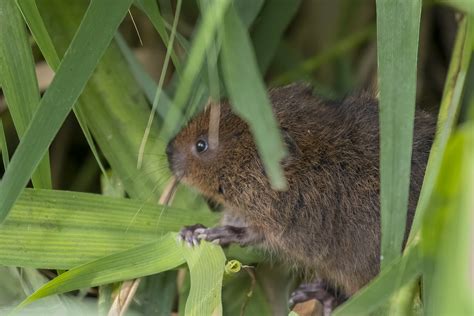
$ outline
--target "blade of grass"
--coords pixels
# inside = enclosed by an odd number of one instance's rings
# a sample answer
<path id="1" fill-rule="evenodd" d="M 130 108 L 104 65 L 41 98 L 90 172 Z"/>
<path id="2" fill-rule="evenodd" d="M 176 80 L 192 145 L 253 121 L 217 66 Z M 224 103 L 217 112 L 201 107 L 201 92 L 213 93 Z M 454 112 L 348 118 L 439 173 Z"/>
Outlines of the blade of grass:
<path id="1" fill-rule="evenodd" d="M 22 139 L 37 107 L 40 97 L 33 58 L 27 35 L 20 12 L 13 1 L 2 1 L 0 4 L 0 33 L 0 75 L 2 78 L 2 87 L 5 98 L 17 132 Z M 51 187 L 51 173 L 49 163 L 49 157 L 44 151 L 38 159 L 37 163 L 24 181 L 23 187 L 31 176 L 34 187 L 47 189 Z M 2 211 L 0 211 L 0 222 L 2 218 Z M 32 176 L 32 171 L 36 171 Z M 4 199 L 7 197 L 0 197 Z"/>
<path id="2" fill-rule="evenodd" d="M 48 64 L 56 72 L 60 63 L 60 59 L 53 44 L 52 40 L 41 17 L 38 9 L 34 0 L 16 0 L 18 6 L 33 36 Z M 73 110 L 89 146 L 96 160 L 103 175 L 105 176 L 106 172 L 99 155 L 91 134 L 87 125 L 86 119 L 83 112 L 79 100 Z"/>
<path id="3" fill-rule="evenodd" d="M 143 162 L 143 157 L 145 149 L 150 133 L 155 113 L 157 109 L 162 92 L 165 78 L 168 67 L 170 57 L 173 50 L 174 41 L 179 18 L 180 13 L 181 9 L 182 0 L 178 0 L 177 3 L 170 39 L 168 45 L 164 61 L 163 62 L 163 66 L 153 102 L 152 107 L 144 134 L 140 145 L 137 162 L 137 166 L 140 170 Z"/>
<path id="4" fill-rule="evenodd" d="M 58 294 L 74 290 L 96 286 L 113 282 L 141 277 L 169 270 L 177 267 L 185 262 L 181 248 L 177 245 L 176 234 L 169 233 L 159 239 L 134 248 L 107 256 L 72 269 L 62 274 L 46 284 L 22 302 L 17 308 L 18 310 L 38 299 L 55 294 Z"/>
<path id="5" fill-rule="evenodd" d="M 474 121 L 462 125 L 453 135 L 447 145 L 440 172 L 434 190 L 433 198 L 430 203 L 431 214 L 423 223 L 422 233 L 423 249 L 434 266 L 433 273 L 425 276 L 425 278 L 432 278 L 424 283 L 423 291 L 425 296 L 431 298 L 425 302 L 425 314 L 430 315 L 471 315 L 474 311 L 474 304 L 472 299 L 474 292 L 472 281 L 472 268 L 473 234 L 472 227 L 474 203 L 472 196 L 474 189 L 474 131 Z"/>
<path id="6" fill-rule="evenodd" d="M 472 56 L 472 48 L 474 44 L 474 38 L 473 21 L 469 29 L 467 18 L 463 18 L 460 23 L 447 76 L 442 99 L 438 116 L 438 123 L 436 135 L 429 158 L 426 170 L 425 177 L 419 199 L 409 238 L 408 243 L 414 241 L 420 230 L 423 219 L 428 211 L 428 204 L 432 197 L 437 177 L 441 170 L 441 166 L 442 158 L 452 131 L 456 124 L 458 118 L 465 81 L 466 76 Z"/>
<path id="7" fill-rule="evenodd" d="M 163 172 L 149 172 L 164 169 L 161 165 L 162 161 L 155 159 L 148 159 L 146 171 L 139 172 L 136 168 L 138 148 L 149 113 L 149 107 L 146 103 L 117 47 L 112 43 L 102 58 L 79 100 L 75 108 L 80 108 L 87 126 L 92 132 L 99 147 L 113 169 L 119 176 L 123 182 L 127 193 L 132 197 L 144 199 L 153 199 L 156 190 L 163 181 Z M 59 0 L 43 0 L 39 8 L 44 21 L 59 54 L 63 54 L 79 25 L 82 15 L 86 8 L 83 1 L 69 3 Z M 158 157 L 165 150 L 157 144 L 149 154 Z M 158 138 L 154 132 L 153 139 Z"/>
<path id="8" fill-rule="evenodd" d="M 162 234 L 171 231 L 177 231 L 184 225 L 191 225 L 200 222 L 211 227 L 217 223 L 219 215 L 201 210 L 186 210 L 155 205 L 136 200 L 112 198 L 94 194 L 60 191 L 25 189 L 13 208 L 11 214 L 0 228 L 0 265 L 56 269 L 68 269 L 88 261 L 152 241 Z"/>
<path id="9" fill-rule="evenodd" d="M 403 2 L 384 0 L 376 0 L 377 16 L 377 41 L 380 96 L 380 180 L 382 240 L 381 247 L 381 262 L 382 268 L 400 256 L 405 230 L 407 212 L 414 116 L 415 107 L 417 58 L 421 9 L 421 0 Z"/>
<path id="10" fill-rule="evenodd" d="M 108 256 L 72 269 L 62 274 L 46 284 L 22 302 L 17 308 L 18 310 L 38 299 L 48 296 L 123 280 L 141 277 L 173 269 L 182 264 L 186 261 L 189 267 L 191 276 L 191 289 L 186 305 L 186 315 L 211 315 L 214 310 L 222 311 L 220 296 L 224 269 L 225 257 L 221 247 L 203 241 L 200 247 L 190 248 L 186 246 L 177 244 L 176 234 L 169 233 L 158 240 L 118 253 Z M 202 264 L 203 259 L 207 264 Z"/>
<path id="11" fill-rule="evenodd" d="M 230 8 L 224 20 L 224 25 L 222 49 L 222 66 L 225 83 L 229 93 L 231 103 L 236 113 L 248 122 L 267 173 L 274 189 L 283 189 L 287 186 L 280 163 L 285 154 L 284 148 L 276 121 L 273 115 L 272 108 L 256 62 L 255 56 L 252 50 L 248 33 L 233 8 Z"/>
<path id="12" fill-rule="evenodd" d="M 185 315 L 193 316 L 208 315 L 222 315 L 221 293 L 222 289 L 222 281 L 226 259 L 221 247 L 205 242 L 198 247 L 191 248 L 186 246 L 181 248 L 184 257 L 188 265 L 191 279 L 191 286 L 185 309 Z"/>
<path id="13" fill-rule="evenodd" d="M 187 102 L 194 83 L 197 78 L 205 59 L 206 52 L 214 39 L 215 32 L 220 25 L 226 11 L 231 1 L 229 0 L 224 0 L 220 1 L 212 1 L 207 9 L 204 13 L 201 24 L 198 29 L 190 51 L 173 101 L 173 105 L 169 110 L 163 123 L 161 131 L 161 136 L 167 141 L 181 126 L 184 123 L 182 114 Z"/>
<path id="14" fill-rule="evenodd" d="M 79 29 L 56 74 L 51 85 L 44 95 L 28 129 L 16 151 L 0 185 L 0 223 L 4 220 L 41 159 L 47 150 L 49 145 L 69 112 L 83 90 L 100 58 L 109 44 L 119 24 L 128 11 L 132 0 L 92 1 L 87 11 Z M 101 33 L 94 32 L 100 23 Z M 95 33 L 94 38 L 89 35 Z"/>
<path id="15" fill-rule="evenodd" d="M 3 122 L 1 118 L 0 119 L 0 151 L 2 155 L 2 159 L 4 168 L 6 170 L 8 166 L 9 162 L 9 155 L 7 143 L 4 131 Z"/>

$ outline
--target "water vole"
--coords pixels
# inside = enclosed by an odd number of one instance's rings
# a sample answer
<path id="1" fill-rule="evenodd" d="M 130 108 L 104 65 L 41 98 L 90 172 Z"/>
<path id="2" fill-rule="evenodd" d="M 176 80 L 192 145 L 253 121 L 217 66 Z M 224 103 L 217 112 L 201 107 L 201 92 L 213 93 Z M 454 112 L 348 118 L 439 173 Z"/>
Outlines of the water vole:
<path id="1" fill-rule="evenodd" d="M 211 148 L 208 143 L 209 109 L 194 118 L 168 145 L 167 152 L 171 170 L 182 182 L 195 188 L 212 201 L 223 206 L 224 216 L 220 227 L 207 229 L 199 225 L 187 227 L 180 233 L 190 244 L 199 239 L 213 240 L 223 244 L 257 245 L 276 254 L 291 265 L 322 280 L 324 285 L 341 293 L 341 297 L 350 296 L 378 274 L 380 261 L 379 143 L 378 104 L 376 99 L 368 95 L 360 95 L 337 102 L 326 101 L 313 95 L 307 86 L 295 84 L 269 91 L 274 113 L 279 124 L 288 153 L 282 164 L 288 184 L 287 191 L 275 191 L 271 188 L 247 124 L 230 110 L 230 106 L 224 101 L 221 106 L 218 146 Z M 435 130 L 435 119 L 425 112 L 416 111 L 407 228 L 411 224 Z M 306 291 L 318 297 L 318 283 Z M 301 292 L 293 298 L 296 302 L 301 299 Z M 332 300 L 328 304 L 338 303 Z"/>

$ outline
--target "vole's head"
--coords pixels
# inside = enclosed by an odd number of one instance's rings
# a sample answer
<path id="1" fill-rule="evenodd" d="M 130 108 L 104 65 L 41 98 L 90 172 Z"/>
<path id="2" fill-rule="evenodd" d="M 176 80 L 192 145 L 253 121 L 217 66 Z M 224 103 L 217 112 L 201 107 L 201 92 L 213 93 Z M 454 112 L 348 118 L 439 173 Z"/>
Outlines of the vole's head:
<path id="1" fill-rule="evenodd" d="M 177 135 L 168 145 L 166 150 L 170 168 L 175 176 L 182 182 L 195 188 L 203 194 L 219 203 L 233 201 L 237 196 L 250 188 L 256 188 L 259 184 L 266 185 L 267 181 L 254 144 L 253 139 L 247 124 L 236 115 L 231 112 L 229 105 L 224 103 L 221 107 L 220 120 L 217 145 L 212 144 L 209 133 L 210 113 L 209 109 L 196 116 Z"/>

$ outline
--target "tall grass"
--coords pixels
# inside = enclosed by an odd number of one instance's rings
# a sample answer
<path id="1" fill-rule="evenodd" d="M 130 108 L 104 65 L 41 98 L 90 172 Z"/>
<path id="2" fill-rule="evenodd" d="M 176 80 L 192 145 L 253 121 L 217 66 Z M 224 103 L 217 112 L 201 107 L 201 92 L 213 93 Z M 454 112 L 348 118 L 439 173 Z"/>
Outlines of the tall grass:
<path id="1" fill-rule="evenodd" d="M 284 151 L 266 92 L 265 81 L 278 82 L 308 78 L 322 90 L 335 92 L 312 73 L 324 63 L 334 64 L 339 78 L 349 79 L 354 73 L 347 67 L 355 49 L 373 39 L 373 23 L 357 32 L 342 34 L 344 40 L 305 60 L 282 42 L 288 25 L 299 26 L 294 16 L 305 2 L 253 1 L 198 1 L 196 25 L 184 25 L 179 9 L 172 12 L 171 2 L 150 0 L 100 0 L 67 2 L 60 0 L 17 0 L 0 2 L 0 83 L 16 132 L 21 139 L 10 160 L 7 142 L 11 141 L 4 116 L 0 117 L 0 146 L 5 170 L 0 185 L 0 265 L 24 268 L 28 273 L 17 275 L 14 269 L 0 269 L 0 283 L 18 281 L 14 291 L 0 285 L 0 310 L 13 311 L 36 310 L 46 314 L 53 310 L 81 313 L 100 310 L 103 315 L 111 308 L 112 289 L 127 280 L 144 277 L 135 298 L 132 313 L 168 315 L 173 311 L 186 315 L 256 315 L 289 311 L 284 299 L 293 282 L 285 272 L 278 278 L 275 271 L 262 271 L 267 258 L 252 250 L 233 247 L 224 251 L 220 247 L 206 243 L 193 250 L 176 243 L 176 231 L 185 224 L 200 223 L 214 225 L 220 215 L 210 213 L 204 201 L 188 190 L 181 188 L 172 207 L 156 204 L 169 176 L 164 158 L 164 145 L 171 135 L 182 127 L 188 117 L 203 108 L 210 98 L 228 97 L 237 113 L 249 123 L 273 187 L 283 189 L 285 183 L 280 164 Z M 377 0 L 376 5 L 378 84 L 380 90 L 382 239 L 382 270 L 379 276 L 335 311 L 335 315 L 354 315 L 371 313 L 404 314 L 417 310 L 430 315 L 473 314 L 472 243 L 474 172 L 473 94 L 464 92 L 474 90 L 472 58 L 474 50 L 474 19 L 470 2 L 454 1 L 456 8 L 462 10 L 439 111 L 438 128 L 413 226 L 405 251 L 401 249 L 406 215 L 414 111 L 415 107 L 422 1 Z M 104 180 L 103 194 L 52 190 L 49 148 L 69 113 L 73 110 Z M 137 60 L 132 48 L 117 30 L 129 12 L 144 12 L 165 47 L 165 64 L 159 82 L 155 82 Z M 40 97 L 29 33 L 42 57 L 56 73 L 45 94 Z M 83 300 L 87 290 L 98 285 L 99 302 Z M 49 282 L 36 269 L 63 270 Z M 458 125 L 458 117 L 463 103 L 468 113 Z M 183 12 L 192 11 L 189 3 L 177 1 Z M 116 190 L 118 197 L 109 197 L 106 188 Z M 30 282 L 33 286 L 21 288 L 21 282 Z M 82 289 L 79 295 L 63 294 Z M 125 312 L 128 303 L 117 308 Z M 34 187 L 25 189 L 30 179 Z M 193 30 L 185 35 L 186 26 Z"/>

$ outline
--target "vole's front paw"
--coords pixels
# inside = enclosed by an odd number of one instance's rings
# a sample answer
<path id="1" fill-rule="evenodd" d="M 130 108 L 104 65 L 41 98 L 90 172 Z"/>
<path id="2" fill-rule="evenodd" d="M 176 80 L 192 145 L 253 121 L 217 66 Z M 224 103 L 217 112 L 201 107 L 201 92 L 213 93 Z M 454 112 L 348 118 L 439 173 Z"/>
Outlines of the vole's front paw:
<path id="1" fill-rule="evenodd" d="M 204 225 L 200 224 L 194 224 L 196 225 L 187 226 L 183 227 L 180 231 L 178 235 L 178 239 L 181 241 L 184 241 L 187 245 L 191 247 L 199 245 L 199 234 L 207 228 Z"/>
<path id="2" fill-rule="evenodd" d="M 182 228 L 179 234 L 179 238 L 190 246 L 195 246 L 199 245 L 200 240 L 205 240 L 225 247 L 233 243 L 243 246 L 248 245 L 251 240 L 249 237 L 248 231 L 246 227 L 239 227 L 227 225 L 211 228 L 207 228 L 200 224 L 189 226 Z"/>

